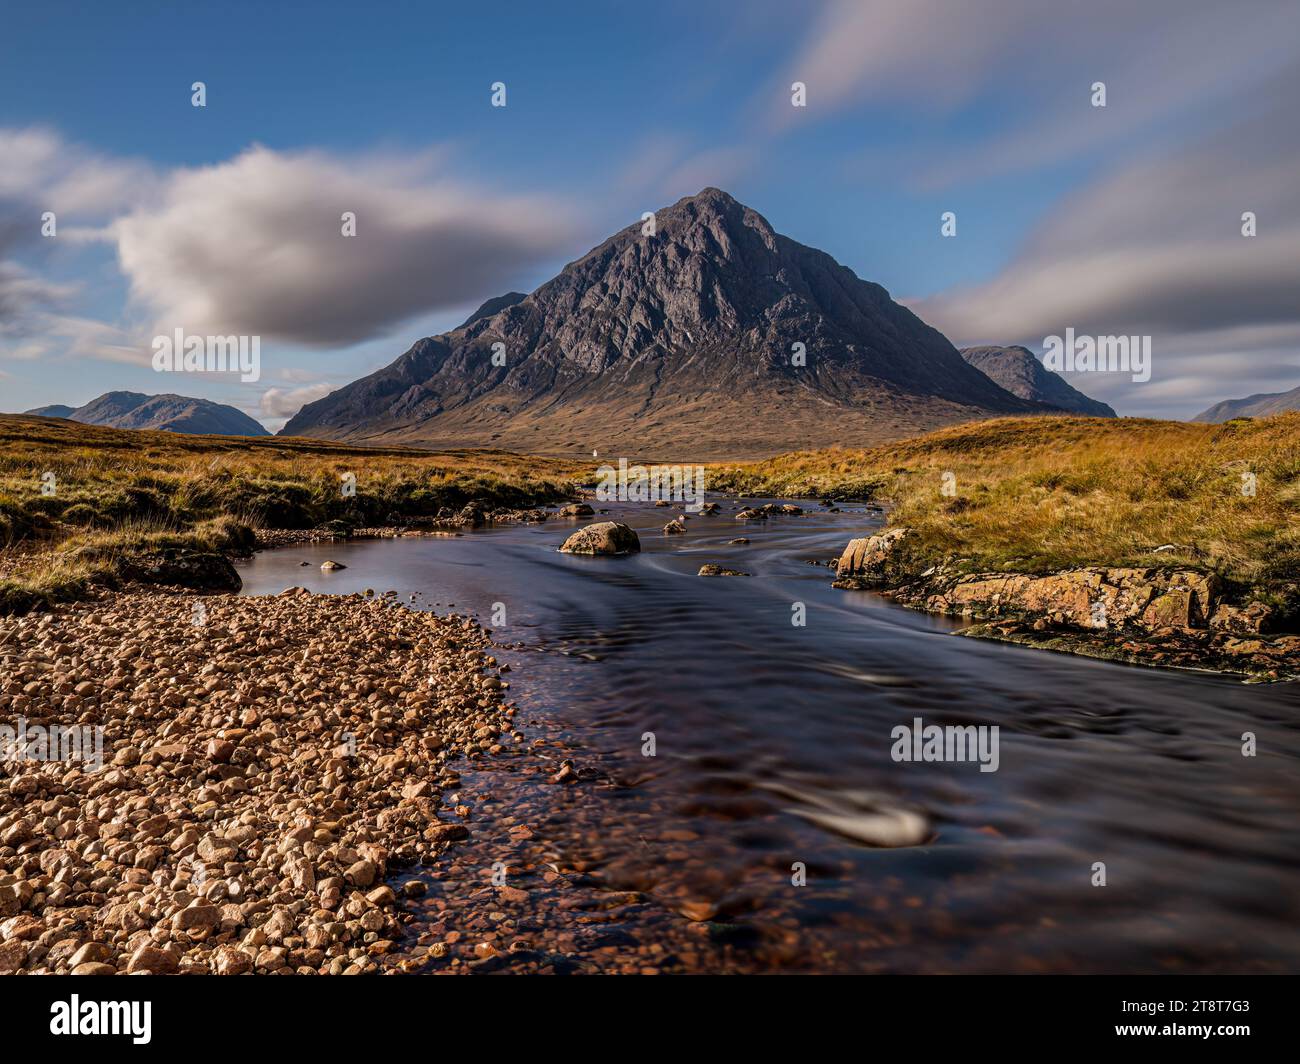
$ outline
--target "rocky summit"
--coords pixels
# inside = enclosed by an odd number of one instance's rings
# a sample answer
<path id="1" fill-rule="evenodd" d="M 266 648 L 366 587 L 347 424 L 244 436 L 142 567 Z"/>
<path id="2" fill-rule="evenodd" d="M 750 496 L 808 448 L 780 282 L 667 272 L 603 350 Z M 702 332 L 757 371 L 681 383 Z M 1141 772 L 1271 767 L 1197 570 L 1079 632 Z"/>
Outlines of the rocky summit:
<path id="1" fill-rule="evenodd" d="M 944 336 L 891 299 L 884 287 L 861 279 L 828 255 L 779 234 L 759 213 L 711 187 L 656 213 L 653 234 L 639 222 L 619 232 L 526 297 L 508 296 L 487 303 L 455 331 L 420 340 L 391 365 L 302 408 L 282 433 L 375 443 L 400 442 L 439 446 L 492 446 L 521 451 L 739 458 L 828 445 L 864 446 L 963 420 L 1046 409 L 1012 394 L 966 363 Z"/>

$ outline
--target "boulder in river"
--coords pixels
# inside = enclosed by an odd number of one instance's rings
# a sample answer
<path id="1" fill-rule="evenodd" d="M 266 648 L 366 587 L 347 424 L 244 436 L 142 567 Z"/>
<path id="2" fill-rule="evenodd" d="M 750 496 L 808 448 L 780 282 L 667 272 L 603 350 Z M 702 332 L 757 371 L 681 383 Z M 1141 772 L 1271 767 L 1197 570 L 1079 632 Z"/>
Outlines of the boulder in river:
<path id="1" fill-rule="evenodd" d="M 328 560 L 323 562 L 320 567 L 322 571 L 335 571 L 347 568 L 347 566 L 341 563 L 336 562 L 332 560 Z"/>
<path id="2" fill-rule="evenodd" d="M 679 517 L 668 522 L 663 528 L 664 534 L 673 535 L 686 534 L 687 528 L 683 520 Z"/>
<path id="3" fill-rule="evenodd" d="M 593 509 L 588 503 L 576 502 L 568 504 L 559 510 L 557 516 L 564 517 L 574 517 L 591 516 L 595 513 Z"/>
<path id="4" fill-rule="evenodd" d="M 839 581 L 853 580 L 860 588 L 886 582 L 888 565 L 899 543 L 911 534 L 911 530 L 900 527 L 876 535 L 850 540 L 838 561 L 836 570 Z"/>
<path id="5" fill-rule="evenodd" d="M 625 524 L 612 521 L 596 523 L 577 530 L 570 535 L 559 549 L 563 553 L 614 556 L 640 552 L 639 539 L 635 531 Z"/>
<path id="6" fill-rule="evenodd" d="M 701 566 L 697 575 L 701 577 L 747 577 L 753 575 L 746 572 L 716 565 L 717 564 L 708 563 Z"/>

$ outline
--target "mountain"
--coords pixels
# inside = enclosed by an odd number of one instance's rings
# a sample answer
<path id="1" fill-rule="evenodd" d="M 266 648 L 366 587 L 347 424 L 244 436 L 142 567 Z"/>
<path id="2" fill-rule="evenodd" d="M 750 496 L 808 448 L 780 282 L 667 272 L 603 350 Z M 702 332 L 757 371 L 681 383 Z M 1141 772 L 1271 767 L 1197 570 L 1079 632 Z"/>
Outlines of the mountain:
<path id="1" fill-rule="evenodd" d="M 390 365 L 302 408 L 281 433 L 365 442 L 457 446 L 495 446 L 531 452 L 582 452 L 700 459 L 750 457 L 795 448 L 867 444 L 914 434 L 945 424 L 993 415 L 1043 412 L 1043 406 L 1013 396 L 968 365 L 942 335 L 892 300 L 884 287 L 861 280 L 826 254 L 777 234 L 761 215 L 712 187 L 657 213 L 655 235 L 644 236 L 639 222 L 616 234 L 526 297 L 472 319 L 448 333 L 420 340 Z M 804 345 L 806 365 L 791 364 L 795 343 Z M 493 344 L 504 344 L 505 365 L 493 364 Z"/>
<path id="2" fill-rule="evenodd" d="M 26 413 L 65 418 L 82 423 L 127 429 L 149 429 L 191 434 L 209 434 L 251 436 L 271 435 L 265 427 L 235 407 L 206 400 L 169 394 L 151 396 L 127 391 L 107 392 L 77 409 L 58 405 L 39 408 Z"/>
<path id="3" fill-rule="evenodd" d="M 25 414 L 41 416 L 67 419 L 74 413 L 75 408 L 69 406 L 58 404 L 35 408 L 24 412 Z"/>
<path id="4" fill-rule="evenodd" d="M 501 311 L 522 301 L 528 297 L 525 293 L 511 292 L 504 295 L 492 298 L 484 302 L 459 328 L 464 330 L 482 318 L 490 317 Z"/>
<path id="5" fill-rule="evenodd" d="M 1213 423 L 1220 423 L 1236 417 L 1262 417 L 1287 412 L 1300 410 L 1300 386 L 1287 392 L 1258 394 L 1239 399 L 1223 400 L 1192 418 L 1192 422 Z"/>
<path id="6" fill-rule="evenodd" d="M 960 355 L 969 363 L 1012 394 L 1066 411 L 1089 416 L 1115 418 L 1117 414 L 1109 405 L 1090 398 L 1071 386 L 1060 376 L 1047 368 L 1025 346 L 981 346 L 960 349 Z"/>

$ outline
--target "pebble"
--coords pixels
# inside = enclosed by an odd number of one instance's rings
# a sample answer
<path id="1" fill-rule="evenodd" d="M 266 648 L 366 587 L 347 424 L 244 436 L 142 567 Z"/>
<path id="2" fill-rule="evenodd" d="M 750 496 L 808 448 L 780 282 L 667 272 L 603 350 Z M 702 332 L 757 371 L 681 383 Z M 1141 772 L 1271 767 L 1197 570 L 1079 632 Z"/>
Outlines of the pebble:
<path id="1" fill-rule="evenodd" d="M 10 761 L 0 795 L 0 972 L 57 973 L 375 971 L 402 933 L 404 899 L 420 898 L 424 882 L 408 879 L 399 893 L 385 881 L 401 866 L 434 860 L 469 834 L 464 825 L 439 819 L 443 793 L 456 789 L 451 762 L 484 757 L 487 742 L 512 730 L 503 684 L 486 663 L 487 636 L 473 620 L 389 607 L 362 595 L 204 596 L 206 622 L 193 624 L 193 594 L 111 592 L 48 612 L 0 618 L 0 717 L 103 728 L 102 768 L 83 762 Z"/>

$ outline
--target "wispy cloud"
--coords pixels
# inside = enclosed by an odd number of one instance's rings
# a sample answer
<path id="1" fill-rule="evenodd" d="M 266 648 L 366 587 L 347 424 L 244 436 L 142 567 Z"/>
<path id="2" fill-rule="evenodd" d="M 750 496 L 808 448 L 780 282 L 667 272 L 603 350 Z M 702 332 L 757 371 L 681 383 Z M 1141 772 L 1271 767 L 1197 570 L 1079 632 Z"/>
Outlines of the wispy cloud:
<path id="1" fill-rule="evenodd" d="M 1230 6 L 1214 0 L 1093 0 L 1086 4 L 1045 4 L 1038 0 L 990 0 L 981 4 L 949 0 L 828 0 L 817 9 L 804 38 L 757 104 L 767 130 L 778 131 L 839 116 L 853 107 L 885 107 L 916 115 L 925 127 L 911 151 L 882 160 L 868 146 L 863 160 L 873 166 L 892 165 L 922 189 L 980 180 L 1068 160 L 1137 135 L 1165 135 L 1170 122 L 1202 120 L 1215 109 L 1226 112 L 1294 61 L 1295 7 L 1289 0 L 1245 0 Z M 995 119 L 969 125 L 944 121 L 979 103 L 994 108 Z M 1093 111 L 1087 102 L 1094 81 L 1107 83 L 1108 107 Z M 790 107 L 788 85 L 797 80 L 808 84 L 807 108 Z"/>
<path id="2" fill-rule="evenodd" d="M 109 214 L 139 201 L 151 193 L 160 179 L 156 169 L 144 161 L 109 156 L 68 142 L 53 129 L 38 128 L 0 129 L 0 157 L 5 163 L 0 169 L 0 198 L 65 217 L 82 219 Z"/>
<path id="3" fill-rule="evenodd" d="M 1274 105 L 1231 128 L 1169 155 L 1135 162 L 1059 203 L 1003 271 L 986 282 L 914 302 L 916 311 L 958 343 L 1020 343 L 1040 348 L 1044 337 L 1073 326 L 1080 334 L 1152 335 L 1155 352 L 1153 383 L 1132 390 L 1121 381 L 1097 378 L 1101 396 L 1149 412 L 1194 413 L 1245 377 L 1262 385 L 1293 387 L 1300 378 L 1300 223 L 1300 135 L 1287 133 L 1289 101 L 1280 97 Z M 1257 236 L 1242 236 L 1242 214 L 1249 211 L 1257 216 Z"/>

